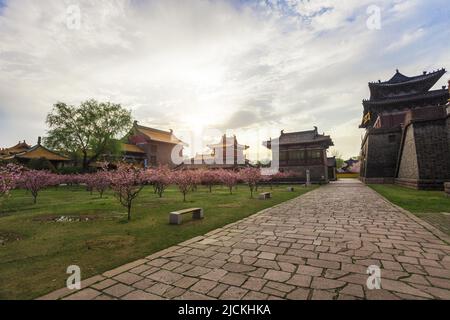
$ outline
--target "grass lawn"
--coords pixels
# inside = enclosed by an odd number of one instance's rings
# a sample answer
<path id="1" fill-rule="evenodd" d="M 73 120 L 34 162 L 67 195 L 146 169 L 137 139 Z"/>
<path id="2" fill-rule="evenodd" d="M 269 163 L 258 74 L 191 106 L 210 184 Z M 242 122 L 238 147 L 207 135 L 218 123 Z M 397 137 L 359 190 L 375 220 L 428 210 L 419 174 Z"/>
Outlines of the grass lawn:
<path id="1" fill-rule="evenodd" d="M 62 187 L 49 189 L 41 192 L 36 205 L 32 205 L 32 197 L 23 190 L 14 190 L 11 197 L 0 204 L 0 243 L 0 279 L 0 299 L 28 299 L 37 297 L 64 286 L 67 277 L 66 268 L 70 265 L 77 265 L 81 267 L 83 279 L 145 256 L 188 239 L 246 217 L 263 209 L 290 199 L 316 188 L 296 187 L 294 192 L 288 192 L 285 186 L 273 187 L 273 199 L 263 201 L 249 198 L 250 194 L 248 187 L 241 185 L 230 195 L 226 188 L 216 187 L 211 194 L 203 187 L 199 187 L 197 191 L 187 195 L 187 202 L 183 203 L 181 193 L 174 187 L 169 188 L 160 199 L 154 194 L 152 187 L 146 187 L 135 201 L 131 221 L 126 221 L 126 209 L 120 205 L 111 193 L 106 193 L 101 200 L 97 194 L 91 195 L 81 187 Z M 186 222 L 179 226 L 168 224 L 168 212 L 188 207 L 204 207 L 206 219 L 193 221 L 186 217 Z M 77 221 L 55 222 L 59 216 L 70 216 Z M 264 186 L 259 191 L 269 191 L 269 186 Z"/>
<path id="2" fill-rule="evenodd" d="M 442 231 L 450 235 L 450 198 L 442 191 L 431 191 L 417 190 L 395 185 L 376 185 L 374 184 L 369 186 L 393 203 L 407 210 L 438 228 Z"/>

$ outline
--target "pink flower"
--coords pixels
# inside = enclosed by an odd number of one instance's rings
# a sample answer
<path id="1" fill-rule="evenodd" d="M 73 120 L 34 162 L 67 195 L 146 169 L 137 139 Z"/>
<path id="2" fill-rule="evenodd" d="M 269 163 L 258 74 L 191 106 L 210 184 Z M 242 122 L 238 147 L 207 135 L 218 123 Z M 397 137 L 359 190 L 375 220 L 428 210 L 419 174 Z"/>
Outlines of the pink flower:
<path id="1" fill-rule="evenodd" d="M 239 173 L 239 175 L 242 181 L 246 183 L 249 187 L 251 194 L 251 198 L 253 198 L 253 193 L 255 189 L 256 189 L 258 184 L 261 180 L 261 176 L 260 169 L 254 168 L 244 168 L 246 169 L 242 169 Z"/>
<path id="2" fill-rule="evenodd" d="M 173 175 L 171 171 L 168 166 L 160 166 L 155 169 L 149 169 L 144 172 L 144 178 L 146 182 L 154 187 L 154 192 L 157 193 L 160 198 L 167 187 L 172 183 Z"/>
<path id="3" fill-rule="evenodd" d="M 143 188 L 145 180 L 145 173 L 141 170 L 130 165 L 124 164 L 120 164 L 116 171 L 108 173 L 109 178 L 111 187 L 117 197 L 122 205 L 126 207 L 128 211 L 128 222 L 131 218 L 131 214 L 132 202 L 138 195 Z"/>
<path id="4" fill-rule="evenodd" d="M 181 171 L 177 171 L 173 176 L 173 183 L 175 183 L 178 187 L 180 191 L 183 195 L 183 200 L 185 203 L 186 199 L 186 195 L 192 188 L 198 180 L 197 181 L 198 177 L 197 175 L 194 171 L 188 170 L 183 170 Z"/>
<path id="5" fill-rule="evenodd" d="M 36 204 L 38 195 L 41 190 L 46 188 L 52 186 L 59 184 L 59 180 L 58 175 L 51 173 L 47 171 L 33 170 L 27 170 L 22 173 L 18 184 L 20 187 L 26 189 L 32 193 L 33 199 L 33 203 Z"/>
<path id="6" fill-rule="evenodd" d="M 11 190 L 15 188 L 20 178 L 23 168 L 19 166 L 13 164 L 9 164 L 3 167 L 0 167 L 0 198 L 7 196 Z"/>
<path id="7" fill-rule="evenodd" d="M 229 170 L 218 170 L 217 173 L 218 177 L 221 182 L 222 183 L 229 188 L 230 194 L 232 194 L 232 190 L 234 186 L 238 183 L 239 179 L 239 174 L 233 171 Z"/>

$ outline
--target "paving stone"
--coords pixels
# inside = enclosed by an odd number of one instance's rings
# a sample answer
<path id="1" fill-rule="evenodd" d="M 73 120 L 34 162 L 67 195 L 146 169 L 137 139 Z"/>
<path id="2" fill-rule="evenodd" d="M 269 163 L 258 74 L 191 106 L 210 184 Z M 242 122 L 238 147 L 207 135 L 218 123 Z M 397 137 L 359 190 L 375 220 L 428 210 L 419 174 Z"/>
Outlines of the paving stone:
<path id="1" fill-rule="evenodd" d="M 256 267 L 242 264 L 234 263 L 226 263 L 222 268 L 230 272 L 243 273 L 250 272 L 256 270 Z"/>
<path id="2" fill-rule="evenodd" d="M 143 279 L 144 278 L 140 276 L 130 272 L 125 272 L 114 277 L 114 279 L 123 283 L 130 285 Z"/>
<path id="3" fill-rule="evenodd" d="M 291 291 L 295 288 L 295 286 L 289 285 L 283 283 L 271 281 L 268 281 L 265 286 L 266 287 L 278 290 L 279 291 L 285 292 L 287 293 Z"/>
<path id="4" fill-rule="evenodd" d="M 336 295 L 337 294 L 328 291 L 322 290 L 313 290 L 312 296 L 311 299 L 314 300 L 333 300 Z"/>
<path id="5" fill-rule="evenodd" d="M 262 293 L 260 292 L 250 291 L 241 299 L 246 300 L 267 300 L 268 296 L 268 294 Z"/>
<path id="6" fill-rule="evenodd" d="M 146 279 L 141 280 L 133 284 L 133 288 L 134 287 L 138 289 L 144 290 L 154 285 L 155 283 L 155 281 L 151 280 L 146 278 Z"/>
<path id="7" fill-rule="evenodd" d="M 181 279 L 183 276 L 179 274 L 169 271 L 165 270 L 161 270 L 148 276 L 148 278 L 157 281 L 162 282 L 167 284 L 171 284 Z"/>
<path id="8" fill-rule="evenodd" d="M 183 264 L 183 263 L 175 261 L 171 261 L 166 264 L 164 264 L 161 268 L 166 270 L 170 270 L 170 271 L 177 268 L 178 267 L 182 266 Z"/>
<path id="9" fill-rule="evenodd" d="M 46 295 L 39 299 L 110 299 L 288 299 L 450 299 L 450 246 L 428 230 L 415 218 L 387 202 L 378 194 L 357 180 L 347 180 L 335 182 L 247 218 L 228 225 L 159 252 L 82 281 L 82 290 L 75 292 L 63 288 Z M 369 290 L 365 284 L 368 278 L 367 269 L 371 265 L 381 266 L 382 289 Z"/>
<path id="10" fill-rule="evenodd" d="M 199 266 L 195 266 L 195 267 L 187 271 L 183 272 L 183 274 L 188 276 L 197 277 L 204 275 L 210 272 L 213 269 L 201 267 Z"/>
<path id="11" fill-rule="evenodd" d="M 131 292 L 122 297 L 121 299 L 126 300 L 161 300 L 162 298 L 156 295 L 141 290 L 137 290 L 132 292 Z"/>
<path id="12" fill-rule="evenodd" d="M 208 293 L 208 296 L 215 298 L 217 298 L 230 286 L 225 284 L 224 284 L 220 284 L 218 285 Z"/>
<path id="13" fill-rule="evenodd" d="M 300 265 L 302 266 L 299 266 L 296 272 L 300 274 L 302 274 L 312 276 L 319 276 L 322 274 L 323 270 L 323 268 L 305 265 Z"/>
<path id="14" fill-rule="evenodd" d="M 444 278 L 450 279 L 450 271 L 446 269 L 441 268 L 437 268 L 425 266 L 426 267 L 424 267 L 427 273 L 432 276 Z"/>
<path id="15" fill-rule="evenodd" d="M 348 284 L 340 291 L 340 295 L 342 293 L 348 295 L 361 298 L 364 298 L 364 291 L 362 285 Z"/>
<path id="16" fill-rule="evenodd" d="M 275 253 L 267 252 L 261 252 L 258 256 L 258 258 L 263 259 L 271 260 L 275 260 L 276 255 Z"/>
<path id="17" fill-rule="evenodd" d="M 331 261 L 315 259 L 307 259 L 307 260 L 306 264 L 309 265 L 317 267 L 335 269 L 340 269 L 340 263 L 335 261 Z"/>
<path id="18" fill-rule="evenodd" d="M 186 290 L 179 287 L 175 287 L 171 289 L 170 289 L 164 293 L 164 297 L 169 299 L 173 299 L 178 297 L 185 293 L 186 291 Z"/>
<path id="19" fill-rule="evenodd" d="M 307 287 L 309 288 L 313 277 L 306 275 L 295 274 L 285 283 L 290 284 L 299 287 Z"/>
<path id="20" fill-rule="evenodd" d="M 427 280 L 435 287 L 437 287 L 450 290 L 450 280 L 441 278 L 431 277 L 426 277 Z M 424 283 L 419 283 L 422 284 Z"/>
<path id="21" fill-rule="evenodd" d="M 282 271 L 272 270 L 268 270 L 266 274 L 264 276 L 265 279 L 282 282 L 286 281 L 291 277 L 291 273 Z"/>
<path id="22" fill-rule="evenodd" d="M 227 289 L 226 289 L 220 297 L 221 300 L 239 300 L 243 298 L 246 294 L 248 291 L 248 290 L 237 287 L 231 286 Z"/>
<path id="23" fill-rule="evenodd" d="M 267 280 L 260 279 L 260 278 L 251 277 L 247 279 L 247 280 L 242 286 L 243 288 L 251 290 L 257 291 L 261 290 L 263 286 L 267 283 Z"/>
<path id="24" fill-rule="evenodd" d="M 130 272 L 137 274 L 140 274 L 148 270 L 154 268 L 151 266 L 146 264 L 142 264 L 144 265 L 141 265 L 132 269 L 130 269 Z"/>
<path id="25" fill-rule="evenodd" d="M 173 286 L 163 283 L 157 283 L 152 286 L 146 289 L 145 291 L 148 292 L 161 296 L 165 294 L 168 291 L 174 288 L 173 287 Z"/>
<path id="26" fill-rule="evenodd" d="M 402 293 L 408 294 L 421 297 L 428 298 L 432 298 L 432 296 L 405 283 L 404 282 L 386 279 L 382 279 L 381 284 L 382 288 L 386 290 Z"/>
<path id="27" fill-rule="evenodd" d="M 101 294 L 101 292 L 93 289 L 91 288 L 86 288 L 63 299 L 66 300 L 91 300 L 95 298 Z"/>
<path id="28" fill-rule="evenodd" d="M 211 290 L 218 285 L 218 283 L 214 281 L 206 280 L 202 279 L 194 284 L 190 289 L 191 290 L 200 293 L 205 294 L 209 292 Z"/>
<path id="29" fill-rule="evenodd" d="M 346 283 L 342 281 L 324 278 L 322 277 L 314 277 L 311 284 L 311 288 L 318 289 L 336 289 L 344 286 Z"/>
<path id="30" fill-rule="evenodd" d="M 162 258 L 159 258 L 152 260 L 147 263 L 149 265 L 156 267 L 160 267 L 169 262 L 170 262 L 170 260 Z"/>
<path id="31" fill-rule="evenodd" d="M 225 276 L 228 272 L 228 271 L 221 269 L 215 269 L 206 274 L 201 276 L 201 278 L 216 281 L 218 281 Z"/>
<path id="32" fill-rule="evenodd" d="M 260 291 L 262 292 L 270 295 L 271 296 L 275 296 L 280 298 L 284 298 L 286 295 L 286 293 L 282 291 L 277 290 L 266 286 L 264 286 L 264 288 Z M 267 298 L 270 299 L 270 298 L 271 297 Z"/>
<path id="33" fill-rule="evenodd" d="M 180 279 L 174 282 L 172 285 L 182 288 L 186 289 L 190 287 L 194 284 L 200 280 L 197 278 L 185 276 Z"/>
<path id="34" fill-rule="evenodd" d="M 219 280 L 219 282 L 230 285 L 236 286 L 240 286 L 246 281 L 248 277 L 244 275 L 236 273 L 229 273 L 227 274 Z"/>
<path id="35" fill-rule="evenodd" d="M 113 285 L 117 283 L 117 281 L 110 279 L 106 279 L 98 283 L 92 285 L 92 288 L 99 290 L 102 290 Z"/>
<path id="36" fill-rule="evenodd" d="M 307 300 L 309 295 L 310 291 L 309 289 L 297 288 L 299 289 L 296 289 L 287 295 L 286 298 L 292 300 Z"/>
<path id="37" fill-rule="evenodd" d="M 400 298 L 387 290 L 381 289 L 374 289 L 372 290 L 365 290 L 365 295 L 367 299 L 372 300 L 399 300 Z"/>
<path id="38" fill-rule="evenodd" d="M 117 297 L 121 297 L 130 292 L 135 290 L 136 289 L 131 286 L 130 286 L 120 283 L 117 284 L 102 291 L 105 293 L 112 296 Z"/>

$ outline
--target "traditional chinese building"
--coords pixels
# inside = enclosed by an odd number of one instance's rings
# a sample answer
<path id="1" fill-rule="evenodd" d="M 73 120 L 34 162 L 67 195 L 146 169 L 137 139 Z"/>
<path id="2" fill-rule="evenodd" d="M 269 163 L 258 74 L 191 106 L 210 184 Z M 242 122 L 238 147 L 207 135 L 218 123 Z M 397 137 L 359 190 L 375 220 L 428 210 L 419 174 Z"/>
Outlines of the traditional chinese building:
<path id="1" fill-rule="evenodd" d="M 329 147 L 334 145 L 332 139 L 327 135 L 318 133 L 317 126 L 313 130 L 288 133 L 281 131 L 280 138 L 272 139 L 263 143 L 266 147 L 272 150 L 272 161 L 276 160 L 276 155 L 274 156 L 275 151 L 278 145 L 279 171 L 290 171 L 295 173 L 300 181 L 306 181 L 306 171 L 309 170 L 311 182 L 316 183 L 327 183 L 333 177 L 329 177 L 327 150 Z"/>
<path id="2" fill-rule="evenodd" d="M 0 158 L 10 157 L 15 155 L 16 154 L 22 153 L 29 150 L 31 147 L 31 146 L 27 144 L 25 140 L 23 141 L 24 142 L 20 141 L 15 146 L 7 148 L 0 148 Z"/>
<path id="3" fill-rule="evenodd" d="M 49 162 L 54 168 L 60 168 L 70 163 L 70 159 L 67 157 L 55 151 L 49 149 L 41 145 L 41 137 L 39 137 L 37 145 L 32 147 L 28 145 L 25 141 L 21 142 L 14 146 L 10 148 L 2 149 L 0 152 L 0 159 L 6 161 L 10 161 L 14 160 L 22 164 L 26 165 L 30 163 L 30 161 L 37 160 L 45 160 Z"/>
<path id="4" fill-rule="evenodd" d="M 188 165 L 188 167 L 195 168 L 199 167 L 218 168 L 235 168 L 248 166 L 249 163 L 244 152 L 250 147 L 238 143 L 236 136 L 228 137 L 224 134 L 218 143 L 207 145 L 211 149 L 211 153 L 201 154 L 196 154 L 195 156 Z"/>
<path id="5" fill-rule="evenodd" d="M 436 90 L 430 90 L 445 73 L 445 68 L 430 73 L 424 72 L 419 76 L 408 77 L 397 71 L 391 79 L 385 82 L 379 82 L 369 83 L 370 95 L 370 100 L 363 100 L 363 118 L 360 127 L 366 129 L 361 148 L 361 165 L 360 172 L 361 180 L 368 183 L 396 183 L 420 189 L 441 189 L 444 181 L 450 179 L 450 156 L 449 123 L 445 105 L 449 97 L 449 93 L 445 86 Z"/>
<path id="6" fill-rule="evenodd" d="M 122 140 L 126 141 L 122 145 L 122 149 L 124 156 L 123 160 L 131 162 L 139 163 L 146 167 L 149 166 L 166 165 L 173 167 L 177 165 L 172 158 L 172 152 L 176 153 L 181 159 L 183 156 L 183 146 L 187 145 L 174 135 L 172 130 L 166 131 L 139 125 L 137 121 L 135 121 L 131 130 L 127 136 Z"/>

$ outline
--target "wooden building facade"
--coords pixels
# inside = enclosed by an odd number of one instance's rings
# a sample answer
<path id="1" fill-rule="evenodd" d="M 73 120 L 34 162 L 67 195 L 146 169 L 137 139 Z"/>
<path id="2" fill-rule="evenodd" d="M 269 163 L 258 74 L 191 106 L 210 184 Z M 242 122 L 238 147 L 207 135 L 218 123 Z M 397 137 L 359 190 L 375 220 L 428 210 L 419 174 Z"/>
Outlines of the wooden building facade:
<path id="1" fill-rule="evenodd" d="M 286 133 L 281 131 L 280 137 L 263 142 L 263 145 L 272 150 L 272 153 L 276 152 L 272 146 L 278 146 L 279 169 L 281 172 L 286 171 L 294 172 L 300 181 L 306 181 L 306 172 L 309 170 L 311 182 L 316 183 L 328 183 L 330 180 L 328 167 L 329 163 L 327 155 L 327 149 L 334 145 L 332 139 L 327 135 L 318 133 L 317 127 L 313 127 L 315 129 L 306 131 Z M 274 157 L 272 154 L 273 162 Z"/>

